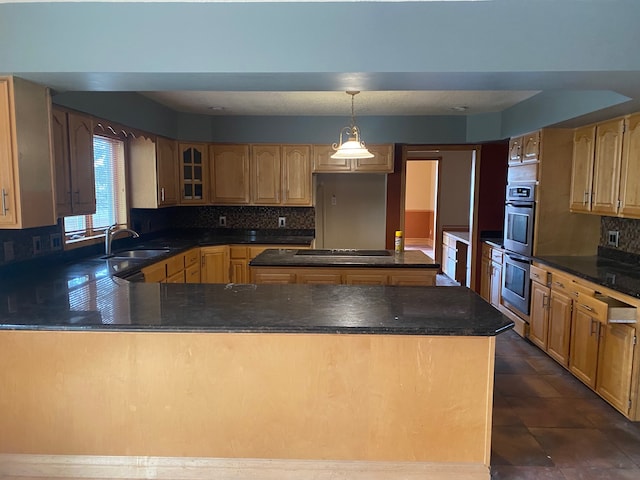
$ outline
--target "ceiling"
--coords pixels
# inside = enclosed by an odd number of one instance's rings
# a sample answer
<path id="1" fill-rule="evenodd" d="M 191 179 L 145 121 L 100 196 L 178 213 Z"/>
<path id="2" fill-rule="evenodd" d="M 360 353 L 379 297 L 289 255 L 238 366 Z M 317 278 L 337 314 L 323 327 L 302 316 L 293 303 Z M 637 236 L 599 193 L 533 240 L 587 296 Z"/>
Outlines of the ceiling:
<path id="1" fill-rule="evenodd" d="M 209 115 L 284 116 L 333 116 L 350 115 L 351 97 L 344 92 L 328 91 L 161 91 L 159 92 L 138 92 L 149 98 L 179 112 Z M 534 90 L 512 91 L 436 90 L 407 90 L 403 91 L 362 91 L 354 97 L 355 116 L 382 115 L 410 116 L 415 115 L 465 115 L 483 113 L 499 112 L 533 96 L 540 92 Z"/>

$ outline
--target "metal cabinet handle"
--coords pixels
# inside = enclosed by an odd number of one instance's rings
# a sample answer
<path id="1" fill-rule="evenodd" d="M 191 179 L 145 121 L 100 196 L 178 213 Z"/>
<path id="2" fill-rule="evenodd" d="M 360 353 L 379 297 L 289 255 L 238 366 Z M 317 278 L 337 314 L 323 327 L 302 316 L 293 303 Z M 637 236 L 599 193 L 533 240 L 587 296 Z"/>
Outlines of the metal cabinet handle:
<path id="1" fill-rule="evenodd" d="M 543 294 L 542 307 L 546 309 L 548 309 L 550 308 L 549 299 L 551 297 L 547 296 L 549 295 Z"/>
<path id="2" fill-rule="evenodd" d="M 536 273 L 532 273 L 531 275 L 536 278 L 539 278 L 539 275 Z"/>
<path id="3" fill-rule="evenodd" d="M 591 319 L 590 334 L 590 336 L 592 336 L 597 333 L 598 327 L 599 322 L 593 319 Z M 595 325 L 595 329 L 594 327 Z"/>
<path id="4" fill-rule="evenodd" d="M 571 294 L 575 296 L 577 298 L 579 296 L 579 292 L 575 291 L 571 292 Z"/>
<path id="5" fill-rule="evenodd" d="M 6 188 L 2 188 L 1 194 L 2 200 L 1 198 L 2 210 L 2 215 L 6 217 L 8 209 L 7 204 L 7 198 L 8 194 L 5 189 Z"/>
<path id="6" fill-rule="evenodd" d="M 585 205 L 586 206 L 588 202 L 589 192 L 586 192 L 585 190 L 583 197 L 583 205 Z"/>
<path id="7" fill-rule="evenodd" d="M 161 201 L 164 202 L 165 200 L 165 189 L 163 186 L 161 189 Z"/>
<path id="8" fill-rule="evenodd" d="M 594 310 L 594 309 L 588 306 L 583 304 L 578 304 L 585 309 L 590 312 L 593 312 Z"/>
<path id="9" fill-rule="evenodd" d="M 564 284 L 562 282 L 556 281 L 554 282 L 552 282 L 556 285 L 562 288 L 565 288 Z"/>

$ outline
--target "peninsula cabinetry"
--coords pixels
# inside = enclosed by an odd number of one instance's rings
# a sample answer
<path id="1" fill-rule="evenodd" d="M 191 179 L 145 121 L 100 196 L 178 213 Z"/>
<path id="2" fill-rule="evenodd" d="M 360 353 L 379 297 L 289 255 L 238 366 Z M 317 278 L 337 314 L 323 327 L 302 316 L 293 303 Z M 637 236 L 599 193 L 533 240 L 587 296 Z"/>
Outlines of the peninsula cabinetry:
<path id="1" fill-rule="evenodd" d="M 302 267 L 251 267 L 251 282 L 258 284 L 309 284 L 313 283 L 332 284 L 365 285 L 423 286 L 434 286 L 437 269 L 427 268 L 423 269 L 415 268 L 360 268 Z"/>
<path id="2" fill-rule="evenodd" d="M 201 283 L 229 283 L 229 245 L 222 246 L 200 247 L 201 263 Z"/>
<path id="3" fill-rule="evenodd" d="M 11 228 L 18 229 L 56 224 L 53 183 L 53 172 L 50 139 L 50 98 L 48 89 L 15 77 L 0 77 L 0 228 Z"/>
<path id="4" fill-rule="evenodd" d="M 335 151 L 331 145 L 313 145 L 313 173 L 392 173 L 394 165 L 393 149 L 393 145 L 389 144 L 366 145 L 374 157 L 367 159 L 332 159 L 331 156 Z"/>
<path id="5" fill-rule="evenodd" d="M 184 253 L 178 254 L 143 268 L 142 271 L 146 283 L 200 283 L 200 248 L 193 248 Z"/>
<path id="6" fill-rule="evenodd" d="M 129 139 L 129 169 L 131 184 L 135 186 L 131 190 L 131 207 L 136 208 L 154 208 L 178 205 L 178 167 L 177 142 L 160 136 L 154 139 L 142 137 Z"/>

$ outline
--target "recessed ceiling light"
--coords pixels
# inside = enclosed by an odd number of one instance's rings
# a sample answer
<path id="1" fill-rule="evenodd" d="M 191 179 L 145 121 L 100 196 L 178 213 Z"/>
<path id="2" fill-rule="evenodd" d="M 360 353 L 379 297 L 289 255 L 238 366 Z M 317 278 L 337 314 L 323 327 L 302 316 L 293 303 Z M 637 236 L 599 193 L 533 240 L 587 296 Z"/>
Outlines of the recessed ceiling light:
<path id="1" fill-rule="evenodd" d="M 459 112 L 463 112 L 468 110 L 469 108 L 468 106 L 462 105 L 460 106 L 455 106 L 451 107 L 451 110 Z"/>

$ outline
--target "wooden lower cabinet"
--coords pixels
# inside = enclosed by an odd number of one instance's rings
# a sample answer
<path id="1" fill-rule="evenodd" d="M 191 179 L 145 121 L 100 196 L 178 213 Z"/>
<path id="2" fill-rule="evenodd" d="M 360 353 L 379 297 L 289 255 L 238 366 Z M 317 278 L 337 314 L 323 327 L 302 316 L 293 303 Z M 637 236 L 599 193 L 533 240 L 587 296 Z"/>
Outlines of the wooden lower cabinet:
<path id="1" fill-rule="evenodd" d="M 342 268 L 308 267 L 251 267 L 251 282 L 259 284 L 273 283 L 277 284 L 288 283 L 309 284 L 313 283 L 359 285 L 383 285 L 406 286 L 435 286 L 436 269 L 398 268 Z"/>
<path id="2" fill-rule="evenodd" d="M 549 318 L 550 287 L 537 282 L 532 282 L 531 295 L 530 317 L 529 326 L 529 340 L 544 350 L 547 350 L 548 344 Z"/>
<path id="3" fill-rule="evenodd" d="M 220 246 L 201 247 L 200 251 L 201 265 L 201 283 L 229 283 L 229 245 Z"/>
<path id="4" fill-rule="evenodd" d="M 569 363 L 569 370 L 584 383 L 590 387 L 595 388 L 596 380 L 598 353 L 600 323 L 591 314 L 591 312 L 583 308 L 579 303 L 575 303 L 571 326 L 572 330 Z"/>
<path id="5" fill-rule="evenodd" d="M 150 283 L 161 283 L 166 282 L 166 262 L 159 262 L 154 264 L 147 267 L 142 268 L 142 274 L 143 272 L 145 282 Z"/>
<path id="6" fill-rule="evenodd" d="M 572 304 L 571 298 L 563 293 L 557 292 L 552 289 L 549 298 L 549 319 L 548 334 L 547 353 L 558 362 L 566 367 L 569 363 L 569 355 L 571 332 Z"/>
<path id="7" fill-rule="evenodd" d="M 200 248 L 194 248 L 182 253 L 162 260 L 142 269 L 142 273 L 144 274 L 145 282 L 154 283 L 200 283 Z"/>
<path id="8" fill-rule="evenodd" d="M 622 324 L 601 325 L 598 359 L 596 392 L 621 412 L 627 415 L 631 406 L 631 393 L 634 353 L 636 341 L 635 328 Z"/>

